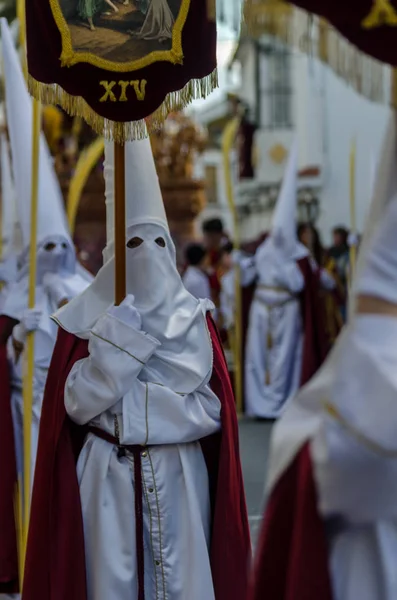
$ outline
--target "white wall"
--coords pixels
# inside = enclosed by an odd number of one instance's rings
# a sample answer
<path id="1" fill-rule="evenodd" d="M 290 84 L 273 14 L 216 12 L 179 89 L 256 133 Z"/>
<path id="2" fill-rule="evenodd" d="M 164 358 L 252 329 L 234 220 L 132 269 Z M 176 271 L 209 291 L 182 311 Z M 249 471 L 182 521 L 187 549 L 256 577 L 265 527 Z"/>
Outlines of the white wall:
<path id="1" fill-rule="evenodd" d="M 217 204 L 208 204 L 204 211 L 200 215 L 198 222 L 199 228 L 203 220 L 210 218 L 218 217 L 222 219 L 226 230 L 232 233 L 233 225 L 228 203 L 226 192 L 226 186 L 223 162 L 223 156 L 221 151 L 214 149 L 208 149 L 200 158 L 202 176 L 205 175 L 205 166 L 216 166 L 217 170 Z"/>
<path id="2" fill-rule="evenodd" d="M 371 103 L 357 94 L 327 68 L 325 74 L 325 105 L 324 109 L 325 127 L 325 167 L 323 177 L 323 191 L 321 201 L 321 215 L 319 223 L 326 242 L 329 242 L 330 229 L 334 226 L 340 224 L 350 225 L 349 180 L 349 158 L 352 139 L 356 138 L 357 153 L 356 162 L 356 217 L 358 231 L 363 230 L 371 198 L 373 163 L 378 161 L 390 108 Z"/>

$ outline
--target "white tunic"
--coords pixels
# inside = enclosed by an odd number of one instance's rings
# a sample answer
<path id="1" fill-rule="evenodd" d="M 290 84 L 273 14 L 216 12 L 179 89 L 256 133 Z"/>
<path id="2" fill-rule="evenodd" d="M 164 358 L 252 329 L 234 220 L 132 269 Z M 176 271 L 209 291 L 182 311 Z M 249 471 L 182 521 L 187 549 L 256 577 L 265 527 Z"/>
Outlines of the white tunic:
<path id="1" fill-rule="evenodd" d="M 298 296 L 304 286 L 304 278 L 295 260 L 287 261 L 274 250 L 266 255 L 266 261 L 262 264 L 257 263 L 258 279 L 257 289 L 250 310 L 247 340 L 245 373 L 246 377 L 245 401 L 247 415 L 265 418 L 278 418 L 287 399 L 298 390 L 300 382 L 303 336 L 300 308 Z"/>
<path id="2" fill-rule="evenodd" d="M 198 440 L 220 429 L 220 403 L 206 382 L 194 393 L 183 395 L 155 382 L 143 382 L 138 376 L 158 345 L 153 338 L 128 326 L 112 316 L 105 314 L 96 323 L 89 337 L 89 356 L 75 364 L 66 382 L 65 407 L 71 418 L 79 424 L 90 423 L 115 436 L 115 417 L 119 426 L 121 443 L 147 446 L 142 451 L 145 587 L 145 600 L 215 600 L 208 551 L 210 531 L 210 510 L 208 476 L 204 458 Z M 84 525 L 87 568 L 88 600 L 136 600 L 138 590 L 135 534 L 133 458 L 129 455 L 119 459 L 116 447 L 89 433 L 77 465 Z"/>

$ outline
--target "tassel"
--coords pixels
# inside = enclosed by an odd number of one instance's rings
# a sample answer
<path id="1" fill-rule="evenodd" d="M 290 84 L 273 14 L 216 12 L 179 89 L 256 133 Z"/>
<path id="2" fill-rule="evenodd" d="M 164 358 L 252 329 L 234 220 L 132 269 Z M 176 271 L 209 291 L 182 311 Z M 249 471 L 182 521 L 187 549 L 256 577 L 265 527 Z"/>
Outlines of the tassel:
<path id="1" fill-rule="evenodd" d="M 70 95 L 57 84 L 43 84 L 29 75 L 28 80 L 29 93 L 44 104 L 55 104 L 61 106 L 69 115 L 83 118 L 99 135 L 103 135 L 108 140 L 112 140 L 120 144 L 130 141 L 143 139 L 161 127 L 169 113 L 181 110 L 196 99 L 206 98 L 212 91 L 218 87 L 218 75 L 216 68 L 212 73 L 201 79 L 191 79 L 182 90 L 169 93 L 161 105 L 152 115 L 138 121 L 124 122 L 117 122 L 106 119 L 97 114 L 82 97 Z"/>
<path id="2" fill-rule="evenodd" d="M 245 34 L 258 38 L 264 35 L 270 35 L 293 47 L 297 48 L 310 56 L 316 57 L 331 68 L 337 75 L 343 79 L 359 93 L 372 101 L 388 103 L 392 100 L 392 106 L 396 106 L 396 100 L 394 91 L 390 96 L 389 88 L 385 83 L 385 78 L 388 72 L 382 63 L 360 51 L 337 31 L 330 23 L 323 18 L 316 16 L 283 0 L 245 0 L 244 7 Z M 387 6 L 393 11 L 389 0 L 376 0 Z M 390 11 L 390 18 L 394 21 L 394 16 Z"/>

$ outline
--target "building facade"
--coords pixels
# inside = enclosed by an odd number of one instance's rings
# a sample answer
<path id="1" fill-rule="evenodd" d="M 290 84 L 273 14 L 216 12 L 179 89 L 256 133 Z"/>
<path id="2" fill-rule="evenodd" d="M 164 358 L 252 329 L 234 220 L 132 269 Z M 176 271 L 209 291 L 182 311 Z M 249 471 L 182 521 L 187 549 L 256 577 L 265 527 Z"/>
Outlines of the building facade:
<path id="1" fill-rule="evenodd" d="M 241 80 L 234 90 L 245 107 L 249 121 L 257 126 L 253 151 L 254 177 L 236 181 L 235 198 L 239 208 L 241 236 L 246 242 L 269 228 L 272 212 L 292 139 L 297 138 L 299 149 L 299 219 L 316 221 L 325 243 L 329 243 L 331 229 L 337 225 L 350 226 L 350 184 L 349 155 L 354 140 L 356 145 L 356 221 L 358 231 L 362 231 L 371 198 L 373 176 L 388 116 L 388 107 L 372 103 L 360 96 L 319 61 L 286 46 L 273 38 L 264 35 L 260 41 L 242 37 L 231 62 L 232 71 Z M 217 214 L 223 217 L 229 227 L 227 200 L 225 196 L 223 165 L 220 148 L 213 147 L 204 158 L 213 170 L 211 177 L 218 182 L 217 194 L 213 193 L 204 216 Z M 220 107 L 222 102 L 218 101 L 212 106 L 213 115 Z M 223 99 L 223 111 L 228 110 Z M 236 162 L 236 157 L 231 155 L 231 160 Z M 224 121 L 230 118 L 230 110 Z"/>

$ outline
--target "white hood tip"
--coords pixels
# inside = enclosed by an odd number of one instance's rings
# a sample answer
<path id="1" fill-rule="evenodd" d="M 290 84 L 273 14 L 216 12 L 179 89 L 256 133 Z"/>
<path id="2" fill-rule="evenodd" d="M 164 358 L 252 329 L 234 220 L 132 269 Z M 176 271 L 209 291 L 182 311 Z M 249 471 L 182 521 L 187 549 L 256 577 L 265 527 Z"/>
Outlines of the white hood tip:
<path id="1" fill-rule="evenodd" d="M 1 22 L 1 38 L 6 94 L 6 110 L 12 157 L 15 186 L 16 190 L 18 214 L 22 233 L 24 248 L 30 244 L 30 216 L 32 161 L 32 121 L 33 117 L 32 100 L 28 92 L 24 78 L 18 54 L 7 21 L 3 18 Z M 53 162 L 44 135 L 40 136 L 38 221 L 37 238 L 38 242 L 49 238 L 53 235 L 64 237 L 71 243 L 60 186 L 53 166 Z"/>

